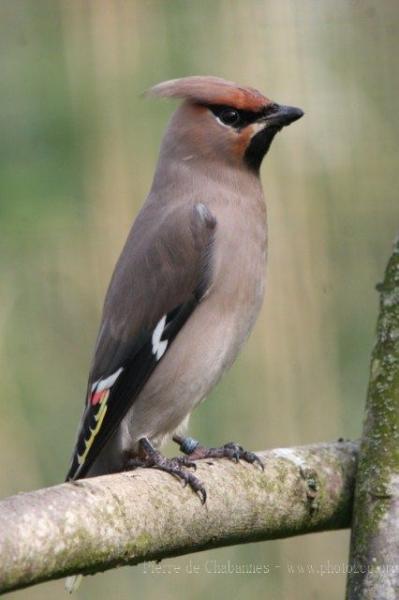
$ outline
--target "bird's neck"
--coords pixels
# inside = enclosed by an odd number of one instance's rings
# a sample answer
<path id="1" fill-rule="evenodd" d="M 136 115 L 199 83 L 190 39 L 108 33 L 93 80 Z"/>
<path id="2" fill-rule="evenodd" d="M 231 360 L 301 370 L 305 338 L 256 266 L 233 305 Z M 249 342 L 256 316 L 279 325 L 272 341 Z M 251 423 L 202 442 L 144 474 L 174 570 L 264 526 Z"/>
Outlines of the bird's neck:
<path id="1" fill-rule="evenodd" d="M 199 159 L 194 154 L 176 158 L 168 156 L 165 160 L 161 154 L 155 173 L 151 191 L 162 197 L 168 189 L 168 197 L 174 188 L 176 194 L 180 195 L 196 196 L 199 201 L 206 201 L 205 198 L 211 199 L 218 195 L 226 196 L 258 199 L 263 202 L 263 194 L 261 182 L 259 176 L 244 166 L 238 169 L 232 166 L 222 166 L 213 160 Z"/>

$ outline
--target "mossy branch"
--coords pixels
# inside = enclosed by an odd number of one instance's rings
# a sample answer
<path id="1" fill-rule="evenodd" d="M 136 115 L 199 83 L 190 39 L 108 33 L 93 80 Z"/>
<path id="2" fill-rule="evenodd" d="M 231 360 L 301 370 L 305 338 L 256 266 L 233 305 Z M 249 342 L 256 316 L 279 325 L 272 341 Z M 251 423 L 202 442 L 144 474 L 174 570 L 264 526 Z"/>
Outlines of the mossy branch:
<path id="1" fill-rule="evenodd" d="M 118 566 L 190 553 L 210 548 L 348 527 L 350 523 L 357 450 L 357 445 L 349 441 L 295 448 L 271 450 L 259 454 L 265 462 L 265 470 L 248 464 L 235 464 L 225 459 L 212 462 L 199 461 L 197 473 L 207 488 L 208 501 L 202 506 L 199 499 L 189 488 L 182 488 L 179 482 L 169 475 L 158 471 L 139 469 L 133 472 L 84 480 L 14 496 L 0 502 L 0 593 L 77 573 L 91 574 Z"/>
<path id="2" fill-rule="evenodd" d="M 384 282 L 378 286 L 380 293 L 380 311 L 377 329 L 377 341 L 372 355 L 369 386 L 364 427 L 359 456 L 359 466 L 357 474 L 350 561 L 347 594 L 348 600 L 391 599 L 398 598 L 399 584 L 399 237 L 386 270 Z"/>

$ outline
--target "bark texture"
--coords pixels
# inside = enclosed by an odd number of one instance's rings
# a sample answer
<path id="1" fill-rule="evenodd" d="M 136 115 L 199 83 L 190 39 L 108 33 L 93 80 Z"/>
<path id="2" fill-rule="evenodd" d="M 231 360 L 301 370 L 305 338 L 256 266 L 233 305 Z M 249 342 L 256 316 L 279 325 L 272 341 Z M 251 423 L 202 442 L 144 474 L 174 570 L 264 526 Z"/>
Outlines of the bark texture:
<path id="1" fill-rule="evenodd" d="M 318 531 L 344 528 L 350 526 L 357 452 L 357 444 L 350 442 L 338 442 L 287 449 L 278 449 L 259 453 L 265 464 L 265 470 L 246 464 L 236 464 L 224 459 L 212 462 L 199 461 L 197 474 L 207 487 L 208 502 L 203 506 L 190 489 L 181 487 L 180 483 L 169 475 L 158 471 L 140 469 L 133 472 L 84 480 L 7 498 L 0 503 L 0 593 L 76 573 L 93 573 L 117 566 L 190 553 L 209 548 L 285 537 Z"/>
<path id="2" fill-rule="evenodd" d="M 360 450 L 356 487 L 347 594 L 348 600 L 393 600 L 399 597 L 399 237 L 386 270 L 384 282 L 378 286 L 380 293 L 380 311 L 377 328 L 377 341 L 372 355 L 369 386 L 364 427 Z"/>

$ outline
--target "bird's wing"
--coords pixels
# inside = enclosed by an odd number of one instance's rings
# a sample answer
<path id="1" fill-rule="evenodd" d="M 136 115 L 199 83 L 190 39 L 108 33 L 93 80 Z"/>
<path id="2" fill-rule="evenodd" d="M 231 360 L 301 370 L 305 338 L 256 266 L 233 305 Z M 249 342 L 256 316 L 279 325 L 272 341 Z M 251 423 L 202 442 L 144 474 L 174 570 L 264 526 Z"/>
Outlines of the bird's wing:
<path id="1" fill-rule="evenodd" d="M 86 406 L 83 414 L 67 480 L 83 477 L 138 395 L 154 369 L 167 352 L 174 339 L 211 285 L 212 277 L 212 248 L 216 226 L 216 220 L 205 204 L 197 203 L 171 209 L 166 206 L 148 204 L 140 213 L 130 233 L 124 249 L 118 262 L 105 301 L 102 322 L 97 341 L 93 363 L 89 379 Z"/>

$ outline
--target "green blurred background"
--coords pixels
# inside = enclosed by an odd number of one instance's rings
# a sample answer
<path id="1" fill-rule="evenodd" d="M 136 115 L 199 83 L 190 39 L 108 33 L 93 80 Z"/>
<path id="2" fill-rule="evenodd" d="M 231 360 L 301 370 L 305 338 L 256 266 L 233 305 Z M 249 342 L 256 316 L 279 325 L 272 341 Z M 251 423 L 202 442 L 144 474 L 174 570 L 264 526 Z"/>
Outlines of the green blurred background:
<path id="1" fill-rule="evenodd" d="M 65 473 L 82 407 L 88 367 L 106 286 L 131 222 L 149 189 L 162 133 L 174 104 L 169 102 L 142 99 L 143 89 L 162 80 L 192 74 L 214 74 L 257 87 L 275 100 L 303 107 L 307 116 L 277 137 L 261 171 L 269 208 L 270 244 L 267 297 L 257 327 L 235 367 L 191 419 L 191 433 L 210 445 L 235 439 L 255 449 L 359 436 L 377 308 L 376 282 L 380 279 L 399 223 L 398 115 L 399 6 L 395 0 L 327 0 L 165 1 L 1 0 L 0 5 L 0 268 L 0 369 L 2 400 L 0 408 L 0 496 L 60 483 Z M 174 598 L 263 597 L 273 599 L 342 598 L 345 575 L 306 574 L 329 563 L 339 569 L 348 557 L 348 532 L 336 532 L 212 551 L 191 556 L 202 572 L 198 575 L 149 574 L 142 566 L 126 568 L 87 578 L 77 596 L 82 599 Z M 269 575 L 218 575 L 206 572 L 211 560 L 224 565 L 229 560 L 236 564 L 271 564 Z M 62 582 L 54 582 L 9 596 L 39 600 L 65 598 Z M 186 569 L 190 556 L 161 563 Z"/>

